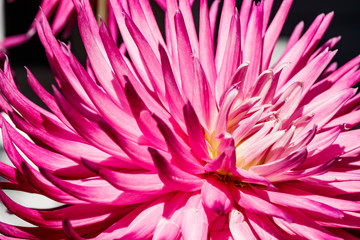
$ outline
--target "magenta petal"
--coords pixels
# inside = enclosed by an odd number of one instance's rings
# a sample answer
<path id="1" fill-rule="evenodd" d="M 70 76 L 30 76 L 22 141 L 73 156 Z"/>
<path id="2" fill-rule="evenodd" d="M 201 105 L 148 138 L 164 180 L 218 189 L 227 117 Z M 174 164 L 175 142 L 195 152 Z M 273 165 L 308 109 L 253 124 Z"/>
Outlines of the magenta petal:
<path id="1" fill-rule="evenodd" d="M 184 207 L 189 196 L 189 194 L 180 192 L 175 194 L 169 202 L 167 202 L 167 206 L 165 207 L 164 212 L 155 229 L 153 239 L 162 239 L 177 240 L 181 233 L 181 228 L 180 228 L 182 220 L 183 213 Z"/>
<path id="2" fill-rule="evenodd" d="M 233 237 L 233 239 L 246 239 L 253 240 L 257 239 L 255 235 L 252 232 L 252 230 L 249 224 L 249 223 L 243 213 L 235 209 L 233 209 L 229 214 L 229 225 L 231 233 Z"/>
<path id="3" fill-rule="evenodd" d="M 158 222 L 163 214 L 166 200 L 167 200 L 168 196 L 163 197 L 153 202 L 148 206 L 143 211 L 138 214 L 125 230 L 123 234 L 120 234 L 116 237 L 120 237 L 124 239 L 147 239 L 152 236 Z"/>
<path id="4" fill-rule="evenodd" d="M 4 192 L 0 190 L 0 199 L 1 201 L 12 213 L 29 222 L 43 227 L 49 227 L 57 229 L 61 228 L 62 224 L 61 221 L 50 221 L 42 218 L 41 214 L 36 210 L 30 209 L 22 206 L 11 200 Z"/>
<path id="5" fill-rule="evenodd" d="M 80 64 L 75 58 L 74 56 L 70 56 L 71 63 L 74 71 L 79 79 L 81 80 L 81 83 L 88 94 L 98 109 L 101 113 L 104 119 L 108 121 L 115 129 L 121 133 L 123 133 L 132 138 L 136 138 L 139 131 L 135 121 L 125 112 L 118 106 L 105 94 L 88 74 Z M 123 119 L 122 124 L 118 123 L 115 119 Z M 124 127 L 124 124 L 127 125 L 127 128 Z"/>
<path id="6" fill-rule="evenodd" d="M 307 152 L 306 148 L 304 148 L 286 157 L 266 164 L 254 166 L 250 168 L 250 171 L 254 172 L 262 176 L 269 176 L 281 174 L 281 173 L 296 167 L 303 163 L 304 161 L 307 157 Z"/>
<path id="7" fill-rule="evenodd" d="M 34 163 L 39 166 L 41 166 L 59 176 L 68 177 L 75 177 L 73 176 L 82 177 L 87 177 L 92 175 L 88 170 L 75 161 L 62 155 L 48 150 L 40 147 L 31 142 L 21 135 L 12 127 L 5 121 L 4 122 L 3 133 L 4 143 L 8 136 L 9 136 L 14 144 Z"/>
<path id="8" fill-rule="evenodd" d="M 230 30 L 230 26 L 232 17 L 235 10 L 235 1 L 232 0 L 224 2 L 224 7 L 223 5 L 221 15 L 219 27 L 219 32 L 218 34 L 219 38 L 217 42 L 216 53 L 215 61 L 216 69 L 219 71 L 222 60 L 224 57 L 227 39 L 229 35 Z"/>
<path id="9" fill-rule="evenodd" d="M 240 206 L 248 211 L 254 212 L 255 213 L 273 216 L 284 219 L 288 222 L 292 222 L 293 220 L 292 216 L 288 213 L 270 202 L 262 198 L 255 193 L 255 192 L 248 188 L 244 188 L 238 189 L 234 186 L 232 186 L 232 192 L 234 199 Z"/>
<path id="10" fill-rule="evenodd" d="M 280 34 L 281 29 L 285 22 L 286 18 L 288 14 L 293 1 L 294 0 L 285 0 L 287 1 L 283 1 L 276 15 L 272 21 L 270 25 L 266 31 L 264 38 L 264 57 L 263 55 L 264 60 L 262 64 L 262 68 L 265 69 L 269 66 L 271 55 L 276 43 L 275 39 L 276 40 Z"/>
<path id="11" fill-rule="evenodd" d="M 93 123 L 85 118 L 75 109 L 69 103 L 57 90 L 54 90 L 54 94 L 55 98 L 58 103 L 61 110 L 70 122 L 82 137 L 87 140 L 95 146 L 110 154 L 114 156 L 123 157 L 122 152 L 120 148 L 98 125 Z"/>
<path id="12" fill-rule="evenodd" d="M 213 41 L 209 41 L 209 39 L 212 39 L 212 34 L 210 26 L 210 19 L 209 12 L 206 0 L 200 0 L 200 7 L 199 30 L 199 56 L 201 64 L 204 67 L 206 75 L 212 90 L 215 84 L 216 73 L 216 69 L 214 59 Z M 216 1 L 213 2 L 216 3 Z"/>
<path id="13" fill-rule="evenodd" d="M 169 108 L 170 111 L 173 117 L 180 122 L 184 121 L 183 120 L 183 117 L 181 109 L 185 104 L 183 97 L 180 90 L 177 85 L 172 68 L 171 67 L 169 59 L 167 54 L 163 46 L 159 44 L 159 50 L 161 59 L 162 71 L 163 74 L 166 93 L 166 98 L 168 102 Z"/>
<path id="14" fill-rule="evenodd" d="M 193 54 L 191 45 L 189 37 L 182 13 L 179 11 L 175 13 L 174 19 L 176 34 L 177 46 L 178 50 L 179 62 L 180 71 L 182 82 L 182 91 L 187 99 L 191 102 L 193 101 L 194 95 L 193 89 L 190 87 L 195 85 L 194 78 L 194 67 L 192 63 L 192 54 Z"/>
<path id="15" fill-rule="evenodd" d="M 231 19 L 230 28 L 228 35 L 228 38 L 226 44 L 223 61 L 221 62 L 221 66 L 218 72 L 218 76 L 215 85 L 215 95 L 218 102 L 219 102 L 221 95 L 226 91 L 229 86 L 229 82 L 237 67 L 240 60 L 240 31 L 239 16 L 236 10 Z"/>
<path id="16" fill-rule="evenodd" d="M 266 178 L 256 174 L 240 168 L 237 168 L 236 171 L 236 175 L 234 176 L 237 176 L 245 182 L 251 183 L 258 184 L 266 186 L 271 189 L 277 189 L 276 186 L 275 186 L 267 179 Z"/>
<path id="17" fill-rule="evenodd" d="M 147 192 L 160 192 L 164 187 L 164 185 L 157 174 L 151 173 L 137 173 L 139 174 L 130 173 L 115 171 L 109 169 L 103 168 L 99 168 L 99 175 L 101 176 L 114 186 L 119 189 L 124 191 Z"/>
<path id="18" fill-rule="evenodd" d="M 153 117 L 157 123 L 157 125 L 163 136 L 166 142 L 172 157 L 172 162 L 178 167 L 182 170 L 194 174 L 200 174 L 204 173 L 204 169 L 199 160 L 194 157 L 191 152 L 187 145 L 184 144 L 177 139 L 175 135 L 165 122 L 155 115 Z"/>
<path id="19" fill-rule="evenodd" d="M 191 192 L 200 189 L 202 184 L 204 180 L 196 176 L 183 171 L 175 166 L 171 165 L 159 152 L 152 148 L 148 148 L 149 151 L 157 168 L 160 179 L 164 182 L 165 185 L 171 188 L 187 192 Z"/>
<path id="20" fill-rule="evenodd" d="M 279 218 L 273 218 L 274 222 L 280 226 L 284 225 L 284 227 L 289 229 L 297 235 L 306 239 L 324 239 L 335 240 L 339 240 L 342 238 L 337 237 L 332 234 L 327 230 L 316 223 L 300 211 L 289 210 L 287 211 L 291 212 L 294 218 L 294 222 L 293 223 L 289 223 Z"/>
<path id="21" fill-rule="evenodd" d="M 71 224 L 71 223 L 68 219 L 64 219 L 63 224 L 64 234 L 65 234 L 67 238 L 77 240 L 82 240 L 85 238 L 80 237 L 74 230 Z"/>
<path id="22" fill-rule="evenodd" d="M 260 58 L 261 60 L 260 54 L 262 53 L 263 43 L 262 33 L 263 31 L 263 2 L 257 3 L 256 5 L 254 1 L 252 8 L 247 27 L 245 40 L 242 48 L 243 52 L 242 59 L 244 61 L 250 61 L 249 67 L 246 78 L 244 84 L 244 93 L 247 93 L 250 89 L 260 71 Z"/>
<path id="23" fill-rule="evenodd" d="M 119 97 L 123 91 L 120 85 L 117 81 L 112 81 L 113 77 L 110 66 L 108 63 L 107 58 L 101 53 L 104 51 L 99 34 L 99 28 L 94 19 L 90 4 L 85 2 L 79 4 L 82 5 L 78 12 L 79 31 L 83 41 L 84 45 L 89 57 L 88 59 L 91 65 L 97 80 L 103 88 L 107 94 L 113 101 L 122 102 L 123 98 Z M 98 63 L 97 60 L 101 60 Z"/>
<path id="24" fill-rule="evenodd" d="M 304 210 L 313 211 L 334 218 L 341 218 L 345 215 L 341 211 L 337 209 L 322 203 L 318 202 L 298 196 L 294 197 L 294 196 L 289 194 L 278 192 L 269 191 L 255 190 L 260 196 L 267 200 L 276 204 L 288 207 L 296 208 Z"/>
<path id="25" fill-rule="evenodd" d="M 30 72 L 30 70 L 26 68 L 27 72 L 28 81 L 30 86 L 41 99 L 51 110 L 65 125 L 69 127 L 71 126 L 63 115 L 58 106 L 53 96 L 44 89 L 36 79 L 34 75 Z"/>
<path id="26" fill-rule="evenodd" d="M 207 178 L 202 187 L 201 192 L 202 201 L 205 207 L 216 213 L 216 214 L 223 215 L 225 214 L 231 210 L 233 204 L 233 200 L 228 186 L 220 181 L 221 180 L 216 177 L 211 177 Z"/>
<path id="27" fill-rule="evenodd" d="M 291 237 L 289 236 L 285 237 L 285 233 L 280 230 L 279 229 L 272 221 L 260 214 L 255 213 L 248 211 L 247 210 L 246 215 L 251 226 L 257 234 L 261 239 L 274 239 L 272 240 L 281 239 L 285 239 Z"/>
<path id="28" fill-rule="evenodd" d="M 125 84 L 125 91 L 126 97 L 130 105 L 131 111 L 140 129 L 149 142 L 152 142 L 153 145 L 163 149 L 166 148 L 165 143 L 162 137 L 160 132 L 156 128 L 156 121 L 152 118 L 148 108 L 137 93 L 134 88 L 128 80 Z"/>
<path id="29" fill-rule="evenodd" d="M 212 92 L 211 85 L 209 84 L 203 68 L 199 61 L 196 57 L 193 57 L 193 61 L 195 74 L 195 84 L 193 90 L 195 94 L 193 99 L 191 103 L 192 103 L 195 110 L 198 115 L 200 123 L 209 131 L 213 130 L 215 122 L 216 122 L 217 108 L 214 95 L 215 93 Z"/>
<path id="30" fill-rule="evenodd" d="M 200 158 L 208 158 L 208 152 L 203 132 L 203 129 L 196 114 L 196 113 L 190 103 L 189 101 L 184 107 L 183 109 L 185 122 L 186 124 L 187 130 L 189 137 L 189 145 L 192 151 Z"/>
<path id="31" fill-rule="evenodd" d="M 208 219 L 207 217 L 201 201 L 201 195 L 196 194 L 191 196 L 184 207 L 182 221 L 181 225 L 182 233 L 184 239 L 193 239 L 206 240 L 208 235 Z"/>
<path id="32" fill-rule="evenodd" d="M 140 203 L 153 199 L 157 197 L 157 195 L 149 195 L 145 196 L 142 194 L 129 192 L 125 192 L 118 190 L 114 187 L 105 181 L 100 179 L 93 179 L 86 182 L 87 184 L 81 181 L 68 181 L 62 180 L 41 169 L 41 173 L 51 182 L 58 187 L 69 194 L 81 200 L 95 203 L 108 204 L 124 204 L 122 205 Z"/>
<path id="33" fill-rule="evenodd" d="M 155 55 L 154 51 L 158 48 L 152 49 L 147 41 L 140 31 L 130 18 L 125 14 L 125 23 L 127 28 L 138 48 L 143 60 L 143 63 L 149 75 L 152 86 L 156 91 L 156 93 L 160 99 L 164 99 L 165 95 L 165 88 L 163 82 L 163 77 L 159 60 L 157 56 Z"/>
<path id="34" fill-rule="evenodd" d="M 163 116 L 164 109 L 160 107 L 158 103 L 152 98 L 146 88 L 141 84 L 142 78 L 138 79 L 136 78 L 129 67 L 125 61 L 124 56 L 120 52 L 114 41 L 111 37 L 104 23 L 100 25 L 100 35 L 102 39 L 106 52 L 108 56 L 113 69 L 118 79 L 124 87 L 125 83 L 125 79 L 128 78 L 131 83 L 136 90 L 138 94 L 142 97 L 142 99 L 150 109 L 153 112 L 161 116 Z"/>
<path id="35" fill-rule="evenodd" d="M 209 172 L 213 172 L 217 171 L 224 172 L 230 172 L 236 175 L 236 155 L 235 151 L 234 142 L 232 138 L 228 138 L 230 139 L 227 139 L 228 144 L 223 144 L 225 145 L 223 149 L 221 149 L 221 153 L 217 158 L 213 160 L 205 166 L 205 170 Z"/>
<path id="36" fill-rule="evenodd" d="M 50 182 L 42 176 L 39 172 L 35 170 L 30 167 L 24 162 L 23 164 L 22 162 L 22 168 L 21 168 L 25 176 L 29 182 L 38 192 L 43 194 L 56 201 L 69 204 L 80 204 L 85 202 L 72 196 L 67 193 L 56 187 Z"/>
<path id="37" fill-rule="evenodd" d="M 35 227 L 27 227 L 15 226 L 13 225 L 0 222 L 0 232 L 1 234 L 5 234 L 6 236 L 0 236 L 6 240 L 12 240 L 21 238 L 26 239 L 32 239 L 41 238 L 45 239 L 51 237 L 55 239 L 63 238 L 64 237 L 62 232 L 56 231 L 52 229 L 47 228 Z M 5 237 L 7 236 L 11 236 L 9 237 Z"/>

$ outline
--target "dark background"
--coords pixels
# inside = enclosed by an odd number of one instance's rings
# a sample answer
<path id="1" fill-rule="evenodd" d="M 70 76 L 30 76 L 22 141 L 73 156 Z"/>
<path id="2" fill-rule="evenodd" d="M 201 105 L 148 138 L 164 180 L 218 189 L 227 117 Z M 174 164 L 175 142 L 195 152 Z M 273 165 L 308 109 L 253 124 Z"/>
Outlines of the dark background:
<path id="1" fill-rule="evenodd" d="M 282 32 L 282 36 L 289 36 L 296 24 L 303 20 L 305 23 L 305 29 L 309 26 L 316 16 L 321 13 L 328 13 L 335 10 L 335 16 L 322 41 L 324 42 L 331 37 L 342 36 L 341 41 L 334 47 L 339 50 L 334 59 L 341 65 L 345 63 L 360 53 L 360 17 L 360 0 L 294 0 L 292 7 Z M 19 86 L 28 96 L 36 99 L 36 97 L 27 91 L 25 71 L 23 66 L 27 66 L 44 85 L 49 89 L 52 82 L 53 81 L 51 75 L 43 48 L 37 36 L 34 36 L 29 42 L 19 47 L 9 50 L 8 54 L 11 64 L 17 75 Z M 37 11 L 41 1 L 39 0 L 17 0 L 13 2 L 5 4 L 6 34 L 7 36 L 26 32 L 32 21 Z M 80 58 L 84 59 L 84 53 L 81 42 L 76 29 L 69 39 L 61 39 L 65 41 L 71 41 L 72 45 L 72 49 Z M 275 14 L 282 1 L 280 0 L 275 0 L 273 9 Z M 239 9 L 242 1 L 238 1 L 238 7 Z M 194 14 L 198 12 L 195 9 Z"/>

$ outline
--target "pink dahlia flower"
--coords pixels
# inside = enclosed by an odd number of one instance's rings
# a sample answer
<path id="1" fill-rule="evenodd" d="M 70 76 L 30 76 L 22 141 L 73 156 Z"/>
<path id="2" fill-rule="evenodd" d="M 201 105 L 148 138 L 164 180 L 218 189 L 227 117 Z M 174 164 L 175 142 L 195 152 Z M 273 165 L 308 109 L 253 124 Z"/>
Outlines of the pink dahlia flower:
<path id="1" fill-rule="evenodd" d="M 0 72 L 1 108 L 11 119 L 16 128 L 1 118 L 4 147 L 14 166 L 0 163 L 0 175 L 9 180 L 0 184 L 0 188 L 41 194 L 64 205 L 58 208 L 42 210 L 23 207 L 0 190 L 0 199 L 10 212 L 36 226 L 23 227 L 0 223 L 1 239 L 25 238 L 36 239 L 196 239 L 358 239 L 345 229 L 360 229 L 360 131 L 352 128 L 360 122 L 360 97 L 352 87 L 360 78 L 359 56 L 339 68 L 330 63 L 336 52 L 331 50 L 339 39 L 331 39 L 321 46 L 317 46 L 334 14 L 319 15 L 303 34 L 303 22 L 296 27 L 282 56 L 273 66 L 269 66 L 273 50 L 293 0 L 284 0 L 274 18 L 270 21 L 271 0 L 256 2 L 244 0 L 240 12 L 236 9 L 234 0 L 225 0 L 222 9 L 217 39 L 214 35 L 219 2 L 215 0 L 209 11 L 206 0 L 200 0 L 199 33 L 195 28 L 189 0 L 167 0 L 165 7 L 165 40 L 159 29 L 148 1 L 131 1 L 111 0 L 110 3 L 126 48 L 117 46 L 104 23 L 98 26 L 89 2 L 85 0 L 74 0 L 81 34 L 88 57 L 87 66 L 83 67 L 71 53 L 70 47 L 56 40 L 44 15 L 38 19 L 37 31 L 44 46 L 57 83 L 52 95 L 45 91 L 28 70 L 29 84 L 50 110 L 39 107 L 23 96 L 16 88 L 8 62 Z M 31 141 L 19 134 L 18 129 L 27 134 Z"/>

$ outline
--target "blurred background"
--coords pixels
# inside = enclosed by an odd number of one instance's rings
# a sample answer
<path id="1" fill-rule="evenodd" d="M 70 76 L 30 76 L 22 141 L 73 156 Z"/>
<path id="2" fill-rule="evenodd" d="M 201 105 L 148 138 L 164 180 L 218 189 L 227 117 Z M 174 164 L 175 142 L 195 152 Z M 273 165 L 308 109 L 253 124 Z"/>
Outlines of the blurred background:
<path id="1" fill-rule="evenodd" d="M 338 62 L 340 66 L 356 56 L 360 53 L 360 0 L 295 0 L 284 27 L 281 39 L 275 54 L 280 54 L 285 47 L 286 41 L 294 28 L 300 21 L 304 21 L 306 30 L 318 14 L 335 11 L 335 15 L 333 21 L 322 40 L 321 44 L 332 37 L 341 36 L 342 38 L 335 48 L 339 50 L 334 60 Z M 51 85 L 54 80 L 48 65 L 45 53 L 41 44 L 36 34 L 30 41 L 18 47 L 11 49 L 7 52 L 19 89 L 28 97 L 41 106 L 42 104 L 35 94 L 31 90 L 27 83 L 26 74 L 24 66 L 28 67 L 42 84 L 47 89 L 51 92 Z M 2 35 L 9 36 L 26 32 L 33 20 L 41 2 L 40 0 L 18 0 L 14 1 L 0 0 L 0 18 L 5 22 L 3 26 L 0 19 L 0 39 Z M 66 42 L 71 41 L 72 51 L 84 62 L 86 56 L 76 27 L 68 39 L 60 39 Z M 39 207 L 44 206 L 44 202 L 51 204 L 55 204 L 37 196 L 34 198 L 28 196 L 13 194 L 8 194 L 16 201 L 26 206 L 30 205 L 34 207 Z M 7 213 L 4 207 L 0 204 L 0 220 L 6 216 L 8 222 L 12 222 L 16 221 L 21 224 L 25 224 Z M 281 4 L 282 0 L 274 0 L 274 12 L 272 16 Z M 2 151 L 0 145 L 0 161 L 6 161 L 6 154 Z M 194 9 L 194 15 L 198 12 L 196 3 Z M 163 15 L 156 7 L 157 15 Z M 242 2 L 238 1 L 238 8 Z"/>

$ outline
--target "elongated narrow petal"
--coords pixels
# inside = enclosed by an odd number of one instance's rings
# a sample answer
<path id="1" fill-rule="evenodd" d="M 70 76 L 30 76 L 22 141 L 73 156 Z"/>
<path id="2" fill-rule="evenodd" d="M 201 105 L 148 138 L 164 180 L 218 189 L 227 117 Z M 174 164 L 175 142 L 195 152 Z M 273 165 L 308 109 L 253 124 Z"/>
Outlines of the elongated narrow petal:
<path id="1" fill-rule="evenodd" d="M 319 202 L 313 201 L 314 200 L 302 199 L 304 198 L 298 196 L 294 198 L 292 195 L 290 195 L 283 193 L 269 191 L 265 191 L 255 190 L 263 197 L 276 204 L 282 205 L 283 206 L 292 207 L 305 210 L 311 211 L 315 211 L 321 214 L 336 218 L 341 218 L 345 215 L 339 210 L 332 207 Z"/>
<path id="2" fill-rule="evenodd" d="M 281 173 L 291 169 L 297 167 L 303 163 L 307 156 L 307 150 L 304 148 L 282 159 L 277 160 L 266 164 L 254 166 L 250 168 L 250 170 L 258 174 L 263 176 L 276 175 L 281 174 Z"/>
<path id="3" fill-rule="evenodd" d="M 285 211 L 282 210 L 275 205 L 263 199 L 258 196 L 250 189 L 245 189 L 245 188 L 240 191 L 237 191 L 239 190 L 233 192 L 234 198 L 234 200 L 238 202 L 239 205 L 248 211 L 254 212 L 257 213 L 264 214 L 281 218 L 289 222 L 292 222 L 292 216 Z"/>
<path id="4" fill-rule="evenodd" d="M 188 102 L 184 107 L 183 111 L 186 125 L 189 136 L 189 145 L 191 149 L 198 157 L 203 158 L 208 158 L 208 153 L 206 144 L 203 132 L 202 126 L 201 126 L 195 111 L 194 110 L 190 103 Z"/>

